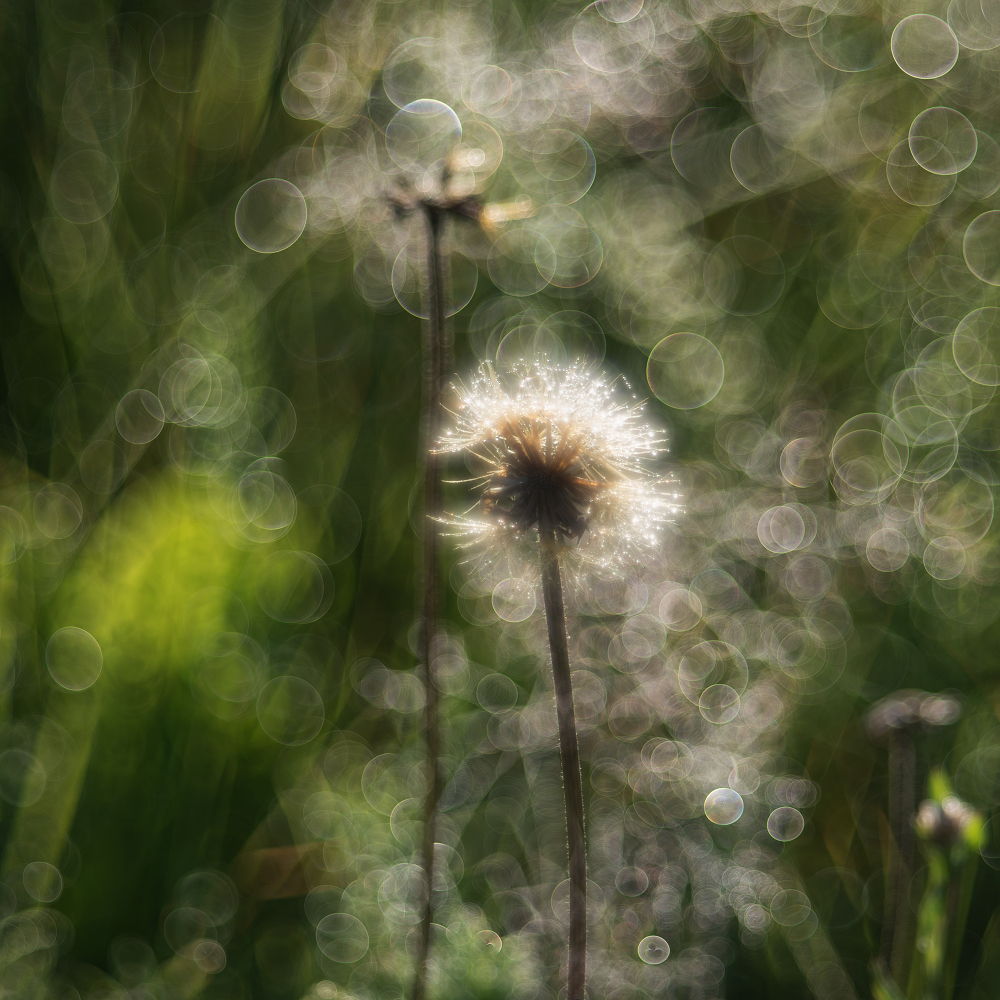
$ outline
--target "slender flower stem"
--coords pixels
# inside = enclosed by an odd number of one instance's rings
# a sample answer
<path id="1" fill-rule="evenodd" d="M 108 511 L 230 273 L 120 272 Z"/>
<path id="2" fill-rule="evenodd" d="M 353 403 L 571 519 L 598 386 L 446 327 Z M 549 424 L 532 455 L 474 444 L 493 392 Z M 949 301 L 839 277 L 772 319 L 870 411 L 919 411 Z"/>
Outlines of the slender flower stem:
<path id="1" fill-rule="evenodd" d="M 543 515 L 540 521 L 542 584 L 554 681 L 567 824 L 570 903 L 568 982 L 567 1000 L 584 1000 L 586 969 L 586 863 L 582 774 L 574 710 L 565 613 L 555 530 L 550 517 Z"/>
<path id="2" fill-rule="evenodd" d="M 912 920 L 908 899 L 908 889 L 913 873 L 915 854 L 915 832 L 912 821 L 916 810 L 916 755 L 913 737 L 907 727 L 892 730 L 889 739 L 889 822 L 894 843 L 891 847 L 885 910 L 883 917 L 883 958 L 900 988 L 906 988 L 907 966 L 912 935 Z"/>
<path id="3" fill-rule="evenodd" d="M 960 871 L 953 871 L 948 891 L 947 912 L 948 927 L 944 959 L 944 1000 L 951 1000 L 956 988 L 957 975 L 969 908 L 976 879 L 977 859 L 974 852 L 964 863 Z"/>
<path id="4" fill-rule="evenodd" d="M 425 204 L 428 244 L 426 288 L 429 305 L 429 322 L 424 326 L 422 407 L 424 422 L 423 432 L 424 494 L 422 587 L 423 591 L 423 616 L 419 652 L 423 664 L 426 695 L 425 723 L 427 781 L 422 849 L 425 897 L 420 930 L 420 945 L 411 996 L 413 1000 L 423 1000 L 426 993 L 431 928 L 433 917 L 432 884 L 437 805 L 441 792 L 438 696 L 433 666 L 437 645 L 437 628 L 441 599 L 438 523 L 436 517 L 440 509 L 441 458 L 433 450 L 441 425 L 441 385 L 447 368 L 448 346 L 446 340 L 444 282 L 441 247 L 444 212 Z"/>

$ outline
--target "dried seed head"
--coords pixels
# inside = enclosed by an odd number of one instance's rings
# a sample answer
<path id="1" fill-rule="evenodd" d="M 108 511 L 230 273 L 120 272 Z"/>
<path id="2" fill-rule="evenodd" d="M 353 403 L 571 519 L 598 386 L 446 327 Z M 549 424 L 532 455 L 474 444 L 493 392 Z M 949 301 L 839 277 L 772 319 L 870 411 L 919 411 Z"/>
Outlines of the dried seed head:
<path id="1" fill-rule="evenodd" d="M 892 731 L 913 733 L 939 726 L 949 725 L 958 720 L 961 713 L 961 704 L 955 696 L 946 692 L 933 694 L 913 689 L 907 689 L 894 692 L 873 705 L 866 714 L 865 724 L 869 737 L 877 743 L 884 742 Z"/>
<path id="2" fill-rule="evenodd" d="M 665 435 L 644 418 L 642 404 L 627 396 L 622 380 L 609 381 L 585 363 L 557 366 L 541 360 L 499 372 L 490 364 L 483 365 L 469 382 L 454 386 L 458 399 L 453 424 L 439 443 L 439 452 L 465 452 L 482 470 L 482 490 L 476 513 L 449 519 L 472 552 L 469 561 L 486 566 L 503 561 L 514 575 L 521 575 L 536 564 L 540 527 L 554 533 L 568 569 L 614 576 L 649 558 L 656 548 L 662 526 L 680 510 L 676 483 L 655 473 L 650 462 L 665 451 Z"/>
<path id="3" fill-rule="evenodd" d="M 915 826 L 919 835 L 925 839 L 932 840 L 946 848 L 951 848 L 961 841 L 973 825 L 981 822 L 981 816 L 974 807 L 951 794 L 939 802 L 929 799 L 922 802 L 915 818 Z"/>

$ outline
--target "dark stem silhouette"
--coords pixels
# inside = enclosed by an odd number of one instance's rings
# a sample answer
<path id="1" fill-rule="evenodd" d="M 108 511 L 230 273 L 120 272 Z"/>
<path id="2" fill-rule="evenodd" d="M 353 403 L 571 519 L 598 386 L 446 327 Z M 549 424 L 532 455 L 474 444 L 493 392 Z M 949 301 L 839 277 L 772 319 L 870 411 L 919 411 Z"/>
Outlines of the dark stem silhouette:
<path id="1" fill-rule="evenodd" d="M 567 826 L 570 906 L 567 1000 L 585 1000 L 587 923 L 586 916 L 586 863 L 582 772 L 574 710 L 568 642 L 561 576 L 557 545 L 557 533 L 551 517 L 543 513 L 539 522 L 541 553 L 542 584 L 553 673 Z"/>
<path id="2" fill-rule="evenodd" d="M 441 791 L 438 698 L 434 669 L 441 601 L 441 584 L 439 562 L 439 536 L 437 516 L 440 510 L 441 458 L 433 449 L 440 431 L 442 381 L 448 369 L 448 346 L 446 338 L 445 279 L 441 243 L 446 213 L 437 206 L 425 204 L 423 208 L 427 224 L 427 251 L 426 288 L 429 313 L 423 336 L 423 461 L 424 465 L 422 578 L 423 602 L 419 654 L 423 664 L 426 695 L 425 726 L 427 779 L 422 847 L 424 893 L 419 950 L 411 995 L 413 1000 L 424 1000 L 426 993 L 431 931 L 433 920 L 433 871 L 437 805 Z"/>

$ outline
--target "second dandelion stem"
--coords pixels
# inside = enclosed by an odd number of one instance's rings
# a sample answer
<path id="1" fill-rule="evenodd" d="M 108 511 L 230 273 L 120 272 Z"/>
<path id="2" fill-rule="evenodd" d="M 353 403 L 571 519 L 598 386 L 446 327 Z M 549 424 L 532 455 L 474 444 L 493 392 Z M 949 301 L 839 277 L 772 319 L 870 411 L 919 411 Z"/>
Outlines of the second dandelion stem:
<path id="1" fill-rule="evenodd" d="M 568 640 L 556 532 L 550 520 L 543 515 L 540 522 L 542 584 L 553 673 L 567 823 L 570 914 L 567 1000 L 584 1000 L 585 995 L 587 922 L 586 917 L 586 863 L 582 772 L 574 710 Z"/>
<path id="2" fill-rule="evenodd" d="M 444 273 L 440 243 L 445 214 L 429 204 L 425 209 L 428 228 L 428 262 L 426 280 L 429 318 L 424 331 L 423 357 L 424 373 L 422 407 L 424 419 L 424 496 L 422 585 L 423 591 L 423 615 L 419 654 L 424 664 L 426 697 L 425 720 L 427 783 L 422 851 L 425 896 L 420 927 L 419 951 L 411 996 L 413 1000 L 423 1000 L 426 990 L 431 928 L 433 917 L 433 867 L 437 806 L 441 789 L 437 691 L 433 667 L 440 610 L 440 579 L 437 518 L 440 508 L 440 457 L 432 448 L 440 429 L 442 380 L 447 369 L 448 351 L 445 322 Z"/>

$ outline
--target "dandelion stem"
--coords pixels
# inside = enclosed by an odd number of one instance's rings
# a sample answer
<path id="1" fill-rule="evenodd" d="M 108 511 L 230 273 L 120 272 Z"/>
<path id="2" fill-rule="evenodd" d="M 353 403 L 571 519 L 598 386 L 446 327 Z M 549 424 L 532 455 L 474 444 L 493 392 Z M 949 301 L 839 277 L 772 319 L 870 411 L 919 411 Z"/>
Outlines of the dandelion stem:
<path id="1" fill-rule="evenodd" d="M 565 613 L 555 528 L 550 517 L 544 515 L 540 520 L 542 584 L 554 681 L 567 825 L 570 897 L 569 951 L 567 1000 L 584 1000 L 586 968 L 586 863 L 582 774 L 574 710 Z"/>
<path id="2" fill-rule="evenodd" d="M 441 247 L 444 212 L 425 204 L 428 233 L 428 258 L 426 276 L 426 291 L 429 304 L 429 320 L 424 329 L 423 352 L 423 391 L 422 402 L 424 442 L 423 551 L 422 573 L 423 613 L 419 652 L 423 664 L 426 695 L 425 720 L 427 787 L 424 809 L 422 856 L 425 895 L 420 930 L 419 950 L 411 996 L 413 1000 L 425 998 L 433 911 L 432 884 L 437 805 L 441 792 L 438 696 L 433 669 L 440 604 L 439 537 L 437 517 L 440 509 L 441 458 L 432 448 L 439 435 L 441 419 L 441 388 L 448 355 L 445 322 L 444 282 Z"/>

